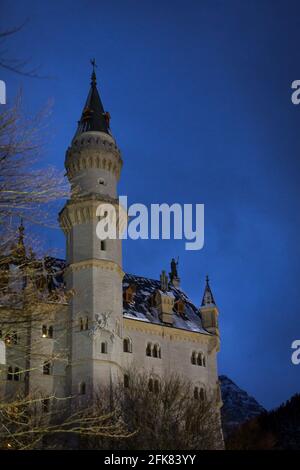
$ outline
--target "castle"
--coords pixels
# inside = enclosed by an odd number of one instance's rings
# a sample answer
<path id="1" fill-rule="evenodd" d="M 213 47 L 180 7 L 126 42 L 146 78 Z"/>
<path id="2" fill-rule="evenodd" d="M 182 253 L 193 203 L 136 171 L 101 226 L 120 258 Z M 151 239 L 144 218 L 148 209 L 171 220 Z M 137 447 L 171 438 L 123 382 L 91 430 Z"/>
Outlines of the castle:
<path id="1" fill-rule="evenodd" d="M 29 393 L 39 389 L 46 395 L 59 397 L 70 396 L 77 397 L 81 404 L 90 397 L 100 384 L 111 384 L 121 379 L 126 387 L 130 386 L 126 371 L 133 367 L 149 374 L 149 386 L 154 392 L 163 376 L 173 372 L 191 381 L 193 385 L 195 399 L 203 400 L 207 397 L 216 397 L 217 408 L 221 406 L 217 367 L 217 355 L 220 345 L 217 307 L 207 277 L 201 307 L 195 306 L 181 288 L 176 261 L 172 260 L 170 276 L 162 271 L 158 281 L 122 272 L 122 239 L 99 240 L 96 234 L 97 208 L 108 202 L 118 208 L 117 184 L 121 174 L 122 158 L 110 129 L 110 116 L 104 109 L 97 89 L 95 69 L 93 70 L 90 89 L 75 135 L 66 153 L 65 166 L 72 193 L 59 215 L 60 225 L 66 237 L 66 260 L 46 259 L 42 261 L 40 286 L 51 292 L 57 292 L 56 301 L 47 301 L 47 318 L 36 321 L 23 333 L 16 328 L 8 335 L 1 331 L 2 339 L 6 341 L 6 366 L 1 368 L 0 390 L 2 395 L 8 395 L 17 390 L 23 390 Z M 23 344 L 34 345 L 39 354 L 22 355 Z M 23 230 L 21 226 L 17 250 L 24 251 Z M 67 299 L 63 294 L 60 302 L 58 292 L 73 292 Z M 2 301 L 1 311 L 6 308 Z"/>

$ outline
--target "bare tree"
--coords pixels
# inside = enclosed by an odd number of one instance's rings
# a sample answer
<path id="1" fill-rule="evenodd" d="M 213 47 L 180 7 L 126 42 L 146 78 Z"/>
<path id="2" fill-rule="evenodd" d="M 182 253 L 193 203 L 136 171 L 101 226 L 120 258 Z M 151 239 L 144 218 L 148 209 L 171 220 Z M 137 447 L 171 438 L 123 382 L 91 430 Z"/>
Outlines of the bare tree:
<path id="1" fill-rule="evenodd" d="M 120 440 L 83 438 L 80 445 L 84 448 L 96 448 L 129 450 L 146 449 L 158 450 L 223 449 L 223 442 L 220 424 L 220 418 L 214 397 L 202 399 L 194 396 L 194 388 L 192 383 L 176 375 L 172 375 L 160 379 L 153 379 L 152 375 L 138 373 L 137 371 L 133 370 L 125 372 L 125 384 L 120 382 L 110 390 L 100 390 L 97 397 L 96 404 L 101 414 L 112 410 L 126 424 L 128 431 L 133 434 L 125 440 Z"/>
<path id="2" fill-rule="evenodd" d="M 24 21 L 21 25 L 5 30 L 0 31 L 0 67 L 14 73 L 25 76 L 33 78 L 48 78 L 46 77 L 42 77 L 38 72 L 38 67 L 33 68 L 29 68 L 31 60 L 30 58 L 24 59 L 13 58 L 9 56 L 6 47 L 6 41 L 16 34 L 20 32 L 29 21 Z"/>

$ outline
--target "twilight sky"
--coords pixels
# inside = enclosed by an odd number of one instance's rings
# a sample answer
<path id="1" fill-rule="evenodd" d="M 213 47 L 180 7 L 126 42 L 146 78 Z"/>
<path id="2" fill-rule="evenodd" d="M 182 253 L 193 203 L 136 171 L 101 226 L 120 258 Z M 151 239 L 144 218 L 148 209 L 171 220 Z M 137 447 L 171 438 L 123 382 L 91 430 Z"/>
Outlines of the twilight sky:
<path id="1" fill-rule="evenodd" d="M 129 203 L 205 203 L 205 247 L 200 251 L 185 251 L 184 241 L 124 241 L 124 271 L 156 278 L 175 255 L 180 257 L 179 272 L 183 288 L 198 306 L 202 297 L 205 275 L 209 274 L 214 295 L 220 310 L 221 344 L 219 371 L 230 377 L 267 407 L 273 407 L 300 390 L 300 366 L 291 365 L 291 342 L 300 338 L 300 248 L 299 185 L 300 163 L 300 107 L 291 103 L 291 82 L 300 78 L 300 3 L 292 0 L 226 0 L 167 0 L 92 0 L 16 1 L 0 0 L 0 31 L 14 27 L 29 19 L 23 29 L 6 43 L 7 55 L 19 59 L 30 59 L 30 66 L 39 66 L 39 73 L 52 79 L 32 79 L 0 70 L 0 79 L 6 80 L 9 103 L 13 101 L 21 86 L 23 93 L 23 105 L 26 113 L 36 112 L 52 101 L 52 114 L 46 121 L 43 161 L 63 169 L 65 151 L 75 131 L 89 87 L 91 69 L 88 60 L 94 56 L 97 61 L 98 87 L 105 107 L 110 113 L 112 131 L 122 152 L 124 164 L 118 193 L 128 196 Z M 44 245 L 64 257 L 64 238 L 59 229 L 43 231 Z"/>

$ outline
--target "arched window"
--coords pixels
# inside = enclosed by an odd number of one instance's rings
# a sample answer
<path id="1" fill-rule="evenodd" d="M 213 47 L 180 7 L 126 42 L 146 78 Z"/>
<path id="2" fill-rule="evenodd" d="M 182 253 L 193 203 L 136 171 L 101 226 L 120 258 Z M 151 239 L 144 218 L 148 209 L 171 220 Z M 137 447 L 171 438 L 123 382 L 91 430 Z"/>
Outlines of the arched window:
<path id="1" fill-rule="evenodd" d="M 147 356 L 151 357 L 152 353 L 152 350 L 151 343 L 148 343 L 146 349 L 146 356 Z"/>
<path id="2" fill-rule="evenodd" d="M 51 365 L 49 361 L 45 361 L 43 365 L 43 374 L 46 375 L 50 375 L 51 373 Z"/>
<path id="3" fill-rule="evenodd" d="M 162 357 L 161 356 L 160 351 L 160 346 L 157 344 L 155 344 L 153 348 L 153 357 L 158 358 Z"/>
<path id="4" fill-rule="evenodd" d="M 103 354 L 107 354 L 107 342 L 102 342 L 101 345 L 101 353 Z"/>
<path id="5" fill-rule="evenodd" d="M 50 326 L 48 329 L 48 338 L 52 339 L 53 337 L 53 326 Z"/>
<path id="6" fill-rule="evenodd" d="M 81 332 L 84 328 L 84 325 L 83 318 L 80 317 L 79 320 L 79 324 L 80 330 Z"/>
<path id="7" fill-rule="evenodd" d="M 202 363 L 205 368 L 206 366 L 206 358 L 203 354 L 202 361 Z"/>
<path id="8" fill-rule="evenodd" d="M 194 350 L 191 357 L 191 363 L 194 365 L 196 365 L 196 361 L 197 363 L 196 358 L 196 353 Z"/>
<path id="9" fill-rule="evenodd" d="M 88 330 L 89 327 L 88 318 L 87 316 L 85 320 L 85 325 L 84 329 L 87 330 Z"/>
<path id="10" fill-rule="evenodd" d="M 45 338 L 47 337 L 47 327 L 48 326 L 44 325 L 42 327 L 42 337 Z"/>
<path id="11" fill-rule="evenodd" d="M 123 351 L 127 353 L 131 353 L 132 351 L 132 344 L 130 339 L 128 338 L 124 338 L 123 343 Z"/>
<path id="12" fill-rule="evenodd" d="M 19 381 L 20 379 L 20 369 L 17 367 L 15 367 L 14 372 L 14 381 Z"/>
<path id="13" fill-rule="evenodd" d="M 44 413 L 48 413 L 49 411 L 49 406 L 50 402 L 49 398 L 45 398 L 47 399 L 43 399 L 42 402 L 42 409 Z"/>
<path id="14" fill-rule="evenodd" d="M 148 388 L 150 392 L 153 392 L 154 388 L 153 384 L 153 380 L 151 377 L 148 382 Z"/>
<path id="15" fill-rule="evenodd" d="M 154 382 L 154 393 L 157 394 L 159 393 L 160 387 L 159 381 L 157 378 Z"/>
<path id="16" fill-rule="evenodd" d="M 13 331 L 12 334 L 12 343 L 14 344 L 18 344 L 18 336 L 16 331 Z"/>
<path id="17" fill-rule="evenodd" d="M 85 382 L 81 382 L 79 387 L 79 391 L 80 395 L 85 395 L 86 393 L 86 384 Z"/>
<path id="18" fill-rule="evenodd" d="M 197 357 L 197 365 L 202 366 L 202 353 L 199 353 Z"/>
<path id="19" fill-rule="evenodd" d="M 7 376 L 7 380 L 12 381 L 13 377 L 13 369 L 10 365 L 8 368 Z"/>
<path id="20" fill-rule="evenodd" d="M 129 377 L 126 373 L 124 376 L 124 386 L 125 388 L 129 388 Z"/>
<path id="21" fill-rule="evenodd" d="M 199 399 L 199 391 L 198 387 L 195 387 L 194 390 L 194 397 L 195 399 Z"/>

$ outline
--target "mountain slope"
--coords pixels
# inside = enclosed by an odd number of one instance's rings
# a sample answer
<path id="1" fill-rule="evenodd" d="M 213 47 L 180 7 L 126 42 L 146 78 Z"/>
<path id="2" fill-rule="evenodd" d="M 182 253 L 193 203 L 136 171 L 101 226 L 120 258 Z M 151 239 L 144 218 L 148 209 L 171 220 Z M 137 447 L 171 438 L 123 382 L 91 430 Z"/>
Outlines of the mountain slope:
<path id="1" fill-rule="evenodd" d="M 222 412 L 222 425 L 225 438 L 234 430 L 242 424 L 259 415 L 266 410 L 252 397 L 247 394 L 247 392 L 238 387 L 234 382 L 225 375 L 221 375 L 219 378 L 223 403 Z"/>

